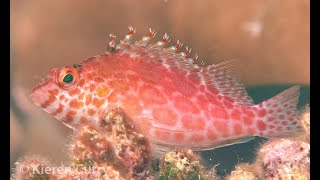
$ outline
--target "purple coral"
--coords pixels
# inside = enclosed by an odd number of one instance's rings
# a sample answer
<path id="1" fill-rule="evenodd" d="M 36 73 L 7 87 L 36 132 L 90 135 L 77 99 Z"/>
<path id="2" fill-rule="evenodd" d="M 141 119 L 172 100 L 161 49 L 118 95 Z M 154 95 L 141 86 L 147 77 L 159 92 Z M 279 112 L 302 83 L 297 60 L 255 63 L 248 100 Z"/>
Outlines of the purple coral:
<path id="1" fill-rule="evenodd" d="M 304 179 L 308 179 L 310 175 L 310 144 L 301 141 L 284 139 L 276 139 L 269 142 L 262 146 L 258 153 L 257 161 L 256 162 L 260 176 L 266 179 L 282 179 L 290 177 L 303 177 Z"/>

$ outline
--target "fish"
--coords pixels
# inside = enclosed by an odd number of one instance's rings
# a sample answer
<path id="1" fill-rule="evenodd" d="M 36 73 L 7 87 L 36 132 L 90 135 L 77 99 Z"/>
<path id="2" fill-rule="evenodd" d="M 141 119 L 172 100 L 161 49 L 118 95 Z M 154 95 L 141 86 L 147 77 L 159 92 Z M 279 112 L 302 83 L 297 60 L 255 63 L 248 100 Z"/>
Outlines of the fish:
<path id="1" fill-rule="evenodd" d="M 166 152 L 174 148 L 188 148 L 195 151 L 207 150 L 229 145 L 246 142 L 257 136 L 269 138 L 289 137 L 299 133 L 302 129 L 297 108 L 300 90 L 300 86 L 296 85 L 256 105 L 253 100 L 248 94 L 243 83 L 240 82 L 239 63 L 235 60 L 229 60 L 216 64 L 206 65 L 198 60 L 198 56 L 190 57 L 191 48 L 186 47 L 182 50 L 183 45 L 179 40 L 169 47 L 170 38 L 167 33 L 158 41 L 151 43 L 157 33 L 150 28 L 148 33 L 139 40 L 132 42 L 136 30 L 130 26 L 128 34 L 118 43 L 115 35 L 110 34 L 111 39 L 105 53 L 84 60 L 77 64 L 53 68 L 42 81 L 32 89 L 31 98 L 34 103 L 72 129 L 77 130 L 85 125 L 91 125 L 98 126 L 110 109 L 115 108 L 121 108 L 132 120 L 135 127 L 139 128 L 144 135 L 149 139 L 154 153 L 159 154 Z"/>

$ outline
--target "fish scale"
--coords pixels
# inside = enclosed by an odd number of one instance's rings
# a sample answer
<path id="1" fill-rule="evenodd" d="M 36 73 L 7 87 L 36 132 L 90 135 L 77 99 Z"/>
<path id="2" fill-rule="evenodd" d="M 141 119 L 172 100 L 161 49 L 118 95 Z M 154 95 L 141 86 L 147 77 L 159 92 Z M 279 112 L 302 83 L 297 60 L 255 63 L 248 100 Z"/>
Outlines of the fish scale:
<path id="1" fill-rule="evenodd" d="M 188 57 L 191 51 L 188 47 L 185 51 L 177 52 L 182 47 L 182 43 L 178 41 L 175 46 L 165 47 L 171 39 L 166 33 L 161 40 L 153 44 L 148 44 L 155 35 L 155 31 L 150 30 L 148 34 L 139 41 L 131 43 L 135 30 L 130 26 L 128 35 L 117 45 L 115 35 L 109 36 L 112 38 L 105 54 L 92 57 L 77 64 L 53 69 L 41 83 L 33 89 L 31 97 L 35 104 L 38 105 L 68 126 L 76 130 L 83 125 L 99 125 L 108 110 L 115 107 L 120 107 L 132 118 L 134 123 L 151 141 L 155 154 L 165 152 L 174 147 L 186 147 L 196 150 L 203 150 L 248 141 L 254 136 L 273 137 L 283 137 L 292 135 L 300 132 L 301 128 L 296 107 L 299 95 L 299 86 L 294 86 L 270 99 L 255 105 L 252 99 L 247 93 L 243 85 L 239 80 L 239 74 L 236 61 L 232 60 L 213 65 L 206 66 L 198 63 L 198 55 L 192 58 Z"/>

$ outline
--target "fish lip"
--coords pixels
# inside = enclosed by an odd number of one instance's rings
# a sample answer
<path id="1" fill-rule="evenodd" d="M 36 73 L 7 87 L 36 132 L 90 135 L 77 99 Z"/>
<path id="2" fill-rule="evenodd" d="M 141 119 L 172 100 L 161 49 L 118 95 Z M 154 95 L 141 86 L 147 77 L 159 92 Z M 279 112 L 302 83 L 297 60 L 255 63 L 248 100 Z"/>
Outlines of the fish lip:
<path id="1" fill-rule="evenodd" d="M 49 83 L 45 81 L 43 81 L 43 82 L 33 88 L 32 89 L 30 96 L 31 101 L 36 105 L 39 106 L 41 106 L 41 102 L 42 104 L 46 99 L 48 95 L 45 89 L 44 89 Z"/>
<path id="2" fill-rule="evenodd" d="M 36 106 L 40 106 L 41 105 L 41 101 L 39 97 L 39 93 L 38 95 L 37 91 L 34 91 L 30 94 L 30 98 L 34 105 L 35 103 Z"/>

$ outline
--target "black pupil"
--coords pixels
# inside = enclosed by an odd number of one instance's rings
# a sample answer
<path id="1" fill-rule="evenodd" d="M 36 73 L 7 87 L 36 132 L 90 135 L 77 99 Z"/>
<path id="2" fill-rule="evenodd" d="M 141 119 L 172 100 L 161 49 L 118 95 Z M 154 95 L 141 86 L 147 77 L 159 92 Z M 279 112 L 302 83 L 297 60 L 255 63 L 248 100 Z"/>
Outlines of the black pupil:
<path id="1" fill-rule="evenodd" d="M 66 77 L 63 78 L 63 82 L 67 83 L 71 83 L 73 80 L 73 75 L 72 74 L 68 74 L 64 76 Z"/>

